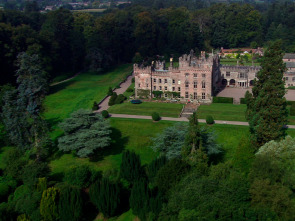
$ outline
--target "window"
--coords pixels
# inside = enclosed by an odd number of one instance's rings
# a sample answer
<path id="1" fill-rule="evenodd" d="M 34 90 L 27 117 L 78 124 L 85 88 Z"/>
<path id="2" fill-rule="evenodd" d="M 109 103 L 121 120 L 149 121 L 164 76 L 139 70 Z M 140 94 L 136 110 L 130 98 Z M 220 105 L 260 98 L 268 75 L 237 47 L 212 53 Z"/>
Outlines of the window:
<path id="1" fill-rule="evenodd" d="M 167 94 L 165 92 L 164 97 L 167 98 Z"/>
<path id="2" fill-rule="evenodd" d="M 156 90 L 156 86 L 152 87 L 155 89 L 153 90 Z"/>
<path id="3" fill-rule="evenodd" d="M 172 83 L 175 84 L 175 80 L 173 78 Z"/>
<path id="4" fill-rule="evenodd" d="M 189 96 L 188 92 L 185 92 L 185 98 L 189 98 Z"/>
<path id="5" fill-rule="evenodd" d="M 186 79 L 189 75 L 189 73 L 185 73 L 185 74 Z"/>
<path id="6" fill-rule="evenodd" d="M 206 84 L 204 80 L 202 83 L 202 87 L 203 89 L 206 88 Z"/>
<path id="7" fill-rule="evenodd" d="M 288 81 L 288 77 L 286 77 L 285 80 Z"/>
<path id="8" fill-rule="evenodd" d="M 197 81 L 194 81 L 194 88 L 197 88 Z"/>
<path id="9" fill-rule="evenodd" d="M 175 91 L 175 87 L 172 87 L 172 91 Z"/>
<path id="10" fill-rule="evenodd" d="M 240 74 L 240 78 L 245 78 L 245 73 L 240 73 L 239 76 Z"/>
<path id="11" fill-rule="evenodd" d="M 293 83 L 295 81 L 295 77 L 293 77 L 292 79 Z"/>
<path id="12" fill-rule="evenodd" d="M 156 83 L 156 79 L 154 77 L 153 82 Z"/>
<path id="13" fill-rule="evenodd" d="M 230 77 L 230 72 L 226 72 L 226 77 Z"/>
<path id="14" fill-rule="evenodd" d="M 205 99 L 205 93 L 202 93 L 202 99 Z"/>
<path id="15" fill-rule="evenodd" d="M 159 90 L 162 90 L 162 86 L 159 86 Z"/>
<path id="16" fill-rule="evenodd" d="M 162 81 L 163 80 L 159 79 L 159 83 L 162 83 Z"/>
<path id="17" fill-rule="evenodd" d="M 194 75 L 194 78 L 197 78 L 197 73 L 192 74 Z"/>
<path id="18" fill-rule="evenodd" d="M 198 93 L 194 92 L 194 99 L 197 99 L 197 94 Z"/>
<path id="19" fill-rule="evenodd" d="M 185 88 L 189 88 L 189 82 L 187 80 L 185 83 Z"/>
<path id="20" fill-rule="evenodd" d="M 178 89 L 179 93 L 181 90 L 181 88 L 179 86 Z"/>
<path id="21" fill-rule="evenodd" d="M 179 79 L 178 84 L 181 84 L 181 81 Z"/>
<path id="22" fill-rule="evenodd" d="M 167 83 L 167 79 L 164 79 L 164 83 Z"/>
<path id="23" fill-rule="evenodd" d="M 138 88 L 140 88 L 140 84 L 138 84 Z"/>
<path id="24" fill-rule="evenodd" d="M 149 87 L 149 84 L 146 84 L 146 87 Z"/>
<path id="25" fill-rule="evenodd" d="M 164 89 L 167 90 L 167 86 L 165 86 Z"/>
<path id="26" fill-rule="evenodd" d="M 202 74 L 202 77 L 205 78 L 206 76 L 206 74 Z"/>

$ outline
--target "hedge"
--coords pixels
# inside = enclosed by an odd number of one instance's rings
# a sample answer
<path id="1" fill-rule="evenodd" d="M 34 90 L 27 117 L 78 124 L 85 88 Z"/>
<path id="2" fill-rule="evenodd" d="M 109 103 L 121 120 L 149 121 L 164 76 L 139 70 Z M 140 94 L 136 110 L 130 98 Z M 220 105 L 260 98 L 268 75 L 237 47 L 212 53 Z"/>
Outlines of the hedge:
<path id="1" fill-rule="evenodd" d="M 290 114 L 291 116 L 295 116 L 295 103 L 292 103 L 290 110 Z"/>
<path id="2" fill-rule="evenodd" d="M 246 99 L 244 98 L 240 98 L 240 104 L 247 104 L 246 101 Z"/>
<path id="3" fill-rule="evenodd" d="M 295 104 L 295 101 L 287 101 L 287 105 L 290 105 Z"/>
<path id="4" fill-rule="evenodd" d="M 233 101 L 233 98 L 225 97 L 213 97 L 213 103 L 231 103 L 232 105 Z"/>

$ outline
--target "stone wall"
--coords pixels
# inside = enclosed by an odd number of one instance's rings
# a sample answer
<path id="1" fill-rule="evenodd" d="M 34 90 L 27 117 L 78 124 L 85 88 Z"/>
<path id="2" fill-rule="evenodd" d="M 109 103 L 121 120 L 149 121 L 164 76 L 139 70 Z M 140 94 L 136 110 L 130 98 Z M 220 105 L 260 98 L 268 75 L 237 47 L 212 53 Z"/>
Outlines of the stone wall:
<path id="1" fill-rule="evenodd" d="M 190 52 L 192 53 L 183 55 L 179 59 L 179 68 L 174 68 L 171 60 L 168 70 L 164 69 L 162 64 L 156 61 L 153 66 L 144 67 L 140 67 L 136 64 L 134 65 L 135 83 L 135 95 L 139 98 L 137 91 L 142 90 L 150 90 L 150 96 L 153 97 L 153 91 L 163 91 L 163 96 L 168 98 L 168 92 L 179 92 L 180 94 L 181 100 L 186 101 L 209 103 L 211 103 L 214 90 L 217 84 L 220 80 L 219 61 L 218 55 L 210 55 L 206 58 L 205 52 L 202 52 L 200 57 L 196 57 L 192 51 Z"/>

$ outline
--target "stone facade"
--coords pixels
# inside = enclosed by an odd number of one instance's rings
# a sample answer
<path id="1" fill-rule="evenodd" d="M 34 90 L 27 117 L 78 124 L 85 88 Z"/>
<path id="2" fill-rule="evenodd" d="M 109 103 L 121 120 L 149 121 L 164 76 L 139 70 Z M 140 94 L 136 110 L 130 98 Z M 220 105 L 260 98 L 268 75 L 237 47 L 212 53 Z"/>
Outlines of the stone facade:
<path id="1" fill-rule="evenodd" d="M 287 71 L 286 72 L 284 75 L 285 85 L 285 87 L 295 86 L 295 54 L 293 53 L 286 53 L 283 58 L 283 60 L 286 64 Z"/>
<path id="2" fill-rule="evenodd" d="M 230 87 L 247 88 L 253 86 L 254 79 L 257 77 L 257 72 L 262 68 L 259 66 L 242 66 L 237 64 L 237 66 L 223 65 L 220 64 L 220 60 L 218 55 L 211 54 L 206 56 L 205 52 L 201 52 L 201 57 L 196 57 L 192 50 L 190 54 L 185 54 L 179 58 L 179 67 L 173 67 L 173 60 L 171 59 L 168 69 L 165 68 L 165 62 L 157 61 L 150 66 L 145 67 L 141 67 L 134 63 L 135 87 L 135 95 L 137 98 L 148 97 L 154 97 L 154 93 L 155 91 L 164 93 L 161 96 L 168 99 L 172 99 L 179 96 L 181 101 L 189 101 L 197 103 L 212 103 L 212 97 L 220 88 L 225 86 Z M 286 54 L 282 60 L 286 63 L 287 71 L 284 73 L 285 87 L 295 86 L 295 54 Z"/>
<path id="3" fill-rule="evenodd" d="M 201 52 L 201 57 L 196 57 L 192 50 L 190 54 L 185 54 L 179 58 L 179 67 L 173 67 L 173 62 L 171 58 L 170 65 L 166 70 L 164 62 L 157 61 L 150 66 L 144 67 L 140 67 L 136 64 L 134 64 L 135 85 L 135 96 L 138 98 L 147 96 L 148 97 L 154 97 L 153 91 L 161 91 L 163 92 L 162 96 L 166 98 L 172 98 L 179 94 L 182 101 L 186 101 L 206 103 L 211 103 L 213 94 L 220 80 L 219 59 L 219 55 L 212 55 L 206 56 L 205 52 Z"/>
<path id="4" fill-rule="evenodd" d="M 236 66 L 224 65 L 220 65 L 221 77 L 221 83 L 223 86 L 247 88 L 248 87 L 253 86 L 253 82 L 256 77 L 257 73 L 261 68 L 260 66 Z"/>

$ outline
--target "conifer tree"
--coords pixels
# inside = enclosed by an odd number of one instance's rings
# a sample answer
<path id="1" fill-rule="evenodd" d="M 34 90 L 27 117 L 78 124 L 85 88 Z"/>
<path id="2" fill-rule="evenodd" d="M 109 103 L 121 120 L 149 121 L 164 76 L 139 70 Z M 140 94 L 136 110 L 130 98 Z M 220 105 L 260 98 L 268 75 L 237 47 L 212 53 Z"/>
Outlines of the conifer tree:
<path id="1" fill-rule="evenodd" d="M 62 221 L 66 221 L 70 220 L 73 221 L 77 221 L 81 219 L 82 213 L 83 203 L 82 199 L 81 190 L 80 189 L 75 187 L 66 186 L 61 189 L 61 190 L 59 202 L 59 212 L 60 220 Z"/>
<path id="2" fill-rule="evenodd" d="M 53 221 L 57 219 L 58 217 L 58 209 L 57 205 L 58 197 L 58 191 L 56 188 L 52 187 L 50 188 L 49 188 L 43 192 L 42 197 L 40 204 L 40 213 L 43 217 L 45 221 Z"/>
<path id="3" fill-rule="evenodd" d="M 120 168 L 120 177 L 127 180 L 127 181 L 131 183 L 140 178 L 144 176 L 144 171 L 141 166 L 141 164 L 140 157 L 133 152 L 127 150 L 127 151 L 124 152 L 122 156 L 122 162 Z"/>
<path id="4" fill-rule="evenodd" d="M 277 140 L 286 136 L 286 128 L 283 126 L 287 124 L 287 118 L 288 114 L 287 109 L 286 99 L 284 98 L 285 90 L 283 78 L 283 74 L 286 70 L 286 67 L 282 60 L 283 56 L 280 42 L 274 42 L 265 53 L 264 58 L 261 64 L 262 68 L 257 75 L 258 80 L 254 82 L 254 86 L 252 90 L 252 94 L 248 93 L 246 95 L 247 107 L 246 116 L 249 123 L 252 143 L 257 147 L 261 146 L 271 140 Z"/>
<path id="5" fill-rule="evenodd" d="M 93 184 L 90 188 L 90 198 L 93 203 L 98 209 L 101 213 L 102 212 L 105 217 L 109 217 L 113 216 L 117 213 L 120 208 L 121 204 L 121 198 L 120 200 L 121 191 L 120 186 L 116 183 L 112 183 L 108 178 L 104 178 L 100 181 L 98 181 Z"/>

